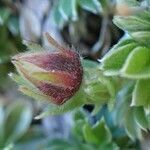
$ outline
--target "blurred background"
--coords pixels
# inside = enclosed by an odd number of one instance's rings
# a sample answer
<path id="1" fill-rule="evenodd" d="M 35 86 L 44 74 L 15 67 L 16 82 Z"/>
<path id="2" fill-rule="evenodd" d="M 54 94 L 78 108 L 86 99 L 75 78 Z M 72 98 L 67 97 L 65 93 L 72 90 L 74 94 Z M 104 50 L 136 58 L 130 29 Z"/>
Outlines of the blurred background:
<path id="1" fill-rule="evenodd" d="M 0 149 L 10 150 L 11 149 L 25 150 L 29 148 L 33 150 L 42 149 L 58 150 L 64 148 L 69 149 L 87 149 L 92 150 L 97 148 L 85 143 L 79 127 L 81 127 L 84 119 L 84 115 L 90 117 L 90 111 L 94 108 L 91 106 L 83 106 L 87 113 L 83 115 L 81 111 L 76 114 L 68 113 L 60 116 L 52 116 L 39 120 L 35 120 L 34 117 L 41 112 L 42 108 L 40 104 L 25 96 L 17 90 L 17 85 L 9 78 L 8 74 L 16 71 L 10 61 L 11 57 L 16 54 L 27 50 L 24 44 L 22 44 L 22 40 L 24 40 L 40 44 L 47 47 L 47 42 L 43 36 L 45 32 L 49 32 L 51 36 L 59 42 L 74 48 L 80 53 L 83 58 L 89 59 L 95 61 L 99 59 L 109 50 L 112 45 L 116 44 L 118 40 L 122 37 L 124 33 L 112 23 L 112 19 L 113 15 L 121 13 L 126 16 L 126 11 L 122 12 L 116 9 L 115 0 L 0 0 Z M 118 129 L 115 135 L 123 136 L 119 143 L 121 146 L 133 149 L 137 149 L 138 144 L 129 140 L 122 129 Z M 98 149 L 118 150 L 118 147 L 113 143 L 106 148 L 102 147 Z M 104 108 L 103 111 L 106 115 L 110 116 Z M 116 127 L 111 124 L 111 128 L 115 129 Z M 102 112 L 100 112 L 98 117 L 100 117 Z M 80 120 L 79 122 L 74 123 L 75 121 Z M 96 119 L 91 117 L 91 120 Z"/>

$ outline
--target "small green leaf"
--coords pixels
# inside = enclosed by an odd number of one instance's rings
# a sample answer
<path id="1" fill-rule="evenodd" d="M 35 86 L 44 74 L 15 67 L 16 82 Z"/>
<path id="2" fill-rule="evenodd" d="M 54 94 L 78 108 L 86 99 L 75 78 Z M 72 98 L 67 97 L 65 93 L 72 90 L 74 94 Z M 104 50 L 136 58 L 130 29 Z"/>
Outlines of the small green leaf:
<path id="1" fill-rule="evenodd" d="M 150 21 L 150 11 L 148 10 L 142 10 L 141 12 L 140 10 L 137 14 L 138 17 L 142 19 Z"/>
<path id="2" fill-rule="evenodd" d="M 150 38 L 149 34 L 150 26 L 150 11 L 143 10 L 138 12 L 137 11 L 136 15 L 128 16 L 115 16 L 113 21 L 114 21 L 115 24 L 120 28 L 125 31 L 129 32 L 129 33 L 133 39 L 134 39 L 138 42 L 142 44 L 146 44 L 144 45 L 149 46 L 149 42 Z"/>
<path id="3" fill-rule="evenodd" d="M 115 120 L 115 124 L 118 125 L 122 125 L 124 121 L 126 118 L 124 117 L 125 113 L 126 115 L 127 113 L 130 108 L 129 106 L 130 106 L 131 99 L 132 95 L 131 95 L 133 90 L 133 86 L 134 84 L 130 81 L 126 82 L 128 83 L 124 83 L 124 85 L 122 89 L 117 93 L 117 99 L 116 104 L 114 110 L 115 108 L 115 116 L 114 114 L 115 118 L 114 116 Z"/>
<path id="4" fill-rule="evenodd" d="M 147 131 L 147 130 L 149 127 L 148 120 L 147 120 L 145 112 L 143 107 L 135 107 L 134 110 L 134 117 L 136 122 L 139 126 L 141 128 L 146 131 Z"/>
<path id="5" fill-rule="evenodd" d="M 145 45 L 145 46 L 149 46 L 150 44 L 150 31 L 137 31 L 135 32 L 131 32 L 130 35 L 138 42 Z"/>
<path id="6" fill-rule="evenodd" d="M 96 144 L 98 144 L 100 141 L 101 140 L 97 138 L 95 134 L 94 134 L 91 126 L 87 123 L 83 126 L 83 134 L 85 139 L 87 143 Z"/>
<path id="7" fill-rule="evenodd" d="M 122 46 L 122 45 L 121 43 L 119 47 L 118 45 L 111 49 L 111 51 L 106 54 L 102 59 L 101 62 L 102 62 L 101 67 L 104 71 L 105 74 L 110 75 L 118 74 L 126 59 L 130 52 L 136 47 L 136 43 L 132 42 L 131 42 L 127 44 Z"/>
<path id="8" fill-rule="evenodd" d="M 148 79 L 143 80 L 145 79 L 141 80 L 138 80 L 136 84 L 133 92 L 132 101 L 131 105 L 134 106 L 143 106 L 147 107 L 150 106 L 150 80 Z"/>
<path id="9" fill-rule="evenodd" d="M 122 99 L 117 102 L 117 105 L 115 113 L 115 124 L 118 125 L 116 124 L 122 125 L 125 119 L 123 116 L 128 112 L 130 102 L 129 104 L 129 96 L 124 97 L 124 98 L 121 96 Z"/>
<path id="10" fill-rule="evenodd" d="M 145 78 L 150 78 L 150 49 L 143 47 L 138 47 L 134 49 L 129 55 L 121 71 L 122 76 L 133 78 L 138 78 L 136 79 L 142 78 L 140 79 Z"/>
<path id="11" fill-rule="evenodd" d="M 107 89 L 105 85 L 99 82 L 96 83 L 90 84 L 89 84 L 87 88 L 85 89 L 86 95 L 87 93 L 89 100 L 90 98 L 92 103 L 103 104 L 107 102 L 109 98 L 110 97 Z"/>
<path id="12" fill-rule="evenodd" d="M 127 133 L 132 140 L 136 140 L 134 139 L 139 135 L 138 131 L 139 133 L 139 129 L 137 127 L 135 120 L 134 121 L 133 110 L 131 109 L 125 114 L 125 118 L 126 118 L 124 122 L 125 128 Z"/>
<path id="13" fill-rule="evenodd" d="M 114 98 L 116 94 L 115 83 L 113 79 L 111 78 L 106 77 L 102 76 L 98 78 L 99 79 L 97 80 L 101 82 L 101 84 L 105 85 L 109 94 L 110 98 Z"/>
<path id="14" fill-rule="evenodd" d="M 9 106 L 7 110 L 5 125 L 5 132 L 6 144 L 12 143 L 13 142 L 17 140 L 25 133 L 29 126 L 31 122 L 32 118 L 32 110 L 30 105 L 26 103 L 17 102 L 15 103 L 14 104 Z"/>
<path id="15" fill-rule="evenodd" d="M 110 131 L 106 125 L 105 121 L 104 120 L 103 118 L 102 120 L 97 122 L 93 127 L 93 132 L 97 138 L 98 140 L 99 138 L 99 143 L 110 143 L 112 138 L 111 136 L 111 132 Z"/>
<path id="16" fill-rule="evenodd" d="M 123 30 L 125 30 L 129 32 L 138 31 L 145 31 L 150 30 L 150 22 L 144 19 L 142 19 L 137 16 L 115 16 L 113 20 L 113 21 L 117 26 Z"/>
<path id="17" fill-rule="evenodd" d="M 91 127 L 87 122 L 83 127 L 83 132 L 85 140 L 89 143 L 95 144 L 99 145 L 106 144 L 110 143 L 112 138 L 111 136 L 111 132 L 110 131 L 106 125 L 105 121 L 102 119 L 103 120 L 99 121 L 93 126 Z"/>
<path id="18" fill-rule="evenodd" d="M 114 81 L 113 82 L 112 78 L 106 77 L 105 78 L 101 71 L 99 71 L 99 64 L 96 62 L 85 60 L 83 60 L 82 63 L 83 64 L 85 77 L 84 76 L 85 84 L 85 92 L 87 96 L 88 102 L 91 103 L 95 104 L 99 106 L 107 102 L 110 98 L 114 98 L 116 90 L 115 88 Z M 93 72 L 93 74 L 90 73 Z"/>

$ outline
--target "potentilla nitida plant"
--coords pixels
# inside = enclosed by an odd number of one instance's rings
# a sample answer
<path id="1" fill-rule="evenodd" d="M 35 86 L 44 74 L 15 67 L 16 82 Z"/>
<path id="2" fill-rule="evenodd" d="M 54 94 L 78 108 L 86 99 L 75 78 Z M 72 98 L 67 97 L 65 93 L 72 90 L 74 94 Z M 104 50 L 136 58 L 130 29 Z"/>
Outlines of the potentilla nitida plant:
<path id="1" fill-rule="evenodd" d="M 98 110 L 100 106 L 108 102 L 109 99 L 114 99 L 115 93 L 115 88 L 114 83 L 111 78 L 104 77 L 102 72 L 100 71 L 98 63 L 85 60 L 81 58 L 78 52 L 69 48 L 64 47 L 59 44 L 46 32 L 47 41 L 55 48 L 52 50 L 48 48 L 44 48 L 36 44 L 26 42 L 26 44 L 29 49 L 29 51 L 17 55 L 12 57 L 12 62 L 15 66 L 19 74 L 10 74 L 12 79 L 16 81 L 19 85 L 19 90 L 25 94 L 35 99 L 40 100 L 47 106 L 41 114 L 37 118 L 39 119 L 45 116 L 55 114 L 60 114 L 74 109 L 84 105 L 85 104 L 94 104 Z"/>
<path id="2" fill-rule="evenodd" d="M 80 59 L 80 56 L 78 52 L 64 47 L 59 44 L 47 33 L 46 32 L 46 36 L 49 43 L 55 47 L 55 50 L 51 51 L 49 50 L 45 50 L 42 48 L 43 50 L 38 51 L 35 46 L 34 51 L 23 53 L 17 55 L 12 58 L 12 62 L 15 66 L 16 67 L 18 72 L 22 77 L 24 79 L 28 82 L 31 87 L 20 87 L 20 90 L 24 92 L 27 89 L 32 91 L 36 93 L 44 98 L 48 101 L 58 105 L 62 105 L 63 104 L 72 97 L 73 97 L 79 89 L 81 85 L 83 77 L 83 70 Z"/>

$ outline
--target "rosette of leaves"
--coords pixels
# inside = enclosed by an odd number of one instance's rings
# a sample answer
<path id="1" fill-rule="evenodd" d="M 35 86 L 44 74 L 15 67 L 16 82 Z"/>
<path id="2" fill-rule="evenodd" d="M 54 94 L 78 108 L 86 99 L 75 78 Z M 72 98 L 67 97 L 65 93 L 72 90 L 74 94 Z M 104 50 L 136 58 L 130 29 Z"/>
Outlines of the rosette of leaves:
<path id="1" fill-rule="evenodd" d="M 122 117 L 118 117 L 121 119 L 126 113 L 127 119 L 125 116 L 125 121 L 124 123 L 128 129 L 127 128 L 127 133 L 129 133 L 129 136 L 133 138 L 140 137 L 135 130 L 139 130 L 139 128 L 146 130 L 150 128 L 148 123 L 149 119 L 148 114 L 149 116 L 150 96 L 150 44 L 149 46 L 150 38 L 150 13 L 149 9 L 145 10 L 141 10 L 140 4 L 135 6 L 139 11 L 133 13 L 128 16 L 115 16 L 113 20 L 114 23 L 128 34 L 127 38 L 122 39 L 102 58 L 101 63 L 101 68 L 106 76 L 118 76 L 122 79 L 126 79 L 129 85 L 133 81 L 133 85 L 129 93 L 126 93 L 126 98 L 123 97 L 125 96 L 120 94 L 119 101 L 124 100 L 117 109 L 125 112 L 121 113 L 117 113 Z M 131 6 L 128 8 L 132 10 Z M 135 125 L 136 123 L 140 126 Z"/>

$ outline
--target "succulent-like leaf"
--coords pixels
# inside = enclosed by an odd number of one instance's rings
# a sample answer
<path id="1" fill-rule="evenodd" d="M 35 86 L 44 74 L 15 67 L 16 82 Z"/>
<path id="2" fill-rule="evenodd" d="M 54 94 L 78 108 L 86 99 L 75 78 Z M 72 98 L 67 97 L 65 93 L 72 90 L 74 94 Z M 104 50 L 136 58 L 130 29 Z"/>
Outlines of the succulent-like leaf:
<path id="1" fill-rule="evenodd" d="M 25 133 L 29 126 L 31 122 L 32 118 L 32 109 L 30 105 L 25 103 L 17 102 L 12 105 L 11 105 L 7 108 L 5 124 L 5 141 L 6 143 L 4 144 L 11 144 L 11 143 L 16 141 L 17 140 Z"/>
<path id="2" fill-rule="evenodd" d="M 105 143 L 110 143 L 112 139 L 112 137 L 111 133 L 104 120 L 103 118 L 102 120 L 101 120 L 94 125 L 93 128 L 93 132 L 97 138 L 98 139 L 100 140 L 99 143 L 102 143 L 100 144 Z"/>
<path id="3" fill-rule="evenodd" d="M 150 11 L 146 11 L 146 10 L 141 11 L 139 10 L 136 15 L 128 16 L 115 16 L 113 21 L 114 21 L 115 24 L 123 30 L 128 32 L 131 36 L 132 37 L 138 42 L 147 46 L 149 46 L 150 44 L 149 45 L 150 36 L 149 38 L 150 24 Z"/>
<path id="4" fill-rule="evenodd" d="M 115 16 L 113 21 L 114 21 L 115 24 L 119 27 L 124 30 L 127 30 L 128 32 L 141 31 L 145 31 L 150 30 L 150 22 L 141 18 L 137 16 L 126 16 L 128 17 L 124 16 L 123 17 L 121 16 Z"/>
<path id="5" fill-rule="evenodd" d="M 134 106 L 142 106 L 149 107 L 150 105 L 150 91 L 149 93 L 150 89 L 150 80 L 148 79 L 143 80 L 145 79 L 141 80 L 138 80 L 136 84 L 133 92 L 132 101 L 131 105 Z"/>
<path id="6" fill-rule="evenodd" d="M 92 128 L 88 123 L 83 126 L 83 131 L 84 139 L 85 139 L 87 143 L 96 144 L 98 144 L 100 140 L 100 139 L 97 138 L 93 132 Z"/>
<path id="7" fill-rule="evenodd" d="M 148 121 L 146 115 L 146 114 L 143 107 L 135 107 L 134 110 L 134 117 L 136 122 L 140 127 L 141 128 L 146 131 L 147 131 L 147 130 L 149 127 Z"/>
<path id="8" fill-rule="evenodd" d="M 119 44 L 119 45 L 114 46 L 102 59 L 101 61 L 102 65 L 101 63 L 101 68 L 103 69 L 105 74 L 110 75 L 115 75 L 119 74 L 119 72 L 125 61 L 129 54 L 137 45 L 135 42 L 129 40 L 125 41 L 127 40 L 123 41 L 122 40 Z"/>
<path id="9" fill-rule="evenodd" d="M 150 31 L 135 31 L 137 32 L 133 32 L 129 34 L 138 42 L 140 42 L 140 43 L 145 45 L 148 46 L 150 45 L 149 42 L 150 44 Z"/>
<path id="10" fill-rule="evenodd" d="M 136 48 L 131 52 L 126 60 L 124 65 L 121 71 L 122 76 L 128 77 L 131 78 L 138 78 L 136 79 L 145 78 L 150 78 L 150 49 L 148 48 L 142 47 L 138 47 Z"/>
<path id="11" fill-rule="evenodd" d="M 86 123 L 83 127 L 83 134 L 85 139 L 88 143 L 100 145 L 106 144 L 110 143 L 112 139 L 110 131 L 107 126 L 103 118 L 100 122 L 99 120 L 95 125 L 92 126 L 88 124 L 90 123 Z"/>
<path id="12" fill-rule="evenodd" d="M 127 133 L 132 140 L 135 140 L 136 136 L 137 137 L 141 138 L 141 131 L 137 126 L 136 121 L 135 123 L 133 111 L 131 108 L 125 115 L 126 118 L 124 122 L 125 128 Z"/>

